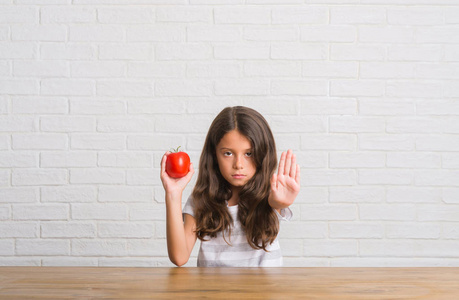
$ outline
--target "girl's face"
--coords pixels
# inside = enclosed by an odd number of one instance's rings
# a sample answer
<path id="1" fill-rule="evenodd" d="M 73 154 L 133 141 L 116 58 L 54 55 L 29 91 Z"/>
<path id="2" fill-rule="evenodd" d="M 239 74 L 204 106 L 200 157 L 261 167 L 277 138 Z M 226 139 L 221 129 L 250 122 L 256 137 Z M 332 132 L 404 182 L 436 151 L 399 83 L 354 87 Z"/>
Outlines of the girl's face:
<path id="1" fill-rule="evenodd" d="M 252 146 L 249 140 L 237 130 L 233 130 L 224 135 L 217 146 L 216 153 L 218 163 L 220 171 L 223 176 L 232 187 L 242 187 L 256 174 L 256 166 L 252 156 Z"/>

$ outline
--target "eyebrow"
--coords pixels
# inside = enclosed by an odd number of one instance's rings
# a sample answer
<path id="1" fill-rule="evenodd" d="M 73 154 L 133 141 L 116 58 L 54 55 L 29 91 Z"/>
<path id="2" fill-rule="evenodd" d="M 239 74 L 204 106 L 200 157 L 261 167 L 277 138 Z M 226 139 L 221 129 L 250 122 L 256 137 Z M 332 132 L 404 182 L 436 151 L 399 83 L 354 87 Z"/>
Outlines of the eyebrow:
<path id="1" fill-rule="evenodd" d="M 223 147 L 219 148 L 219 150 L 233 150 L 233 149 L 226 147 Z M 252 148 L 247 148 L 249 149 L 245 149 L 244 151 L 252 151 Z"/>

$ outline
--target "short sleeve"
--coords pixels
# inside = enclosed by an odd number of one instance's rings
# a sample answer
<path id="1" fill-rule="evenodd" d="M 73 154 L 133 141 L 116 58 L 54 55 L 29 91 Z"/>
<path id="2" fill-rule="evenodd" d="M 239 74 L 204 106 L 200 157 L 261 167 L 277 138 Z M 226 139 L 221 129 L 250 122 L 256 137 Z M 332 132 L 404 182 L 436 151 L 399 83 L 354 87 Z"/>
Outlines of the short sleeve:
<path id="1" fill-rule="evenodd" d="M 290 221 L 293 216 L 293 213 L 289 207 L 282 209 L 280 215 L 279 213 L 276 209 L 275 211 L 279 219 L 279 220 L 284 221 Z"/>
<path id="2" fill-rule="evenodd" d="M 189 196 L 185 205 L 182 211 L 183 218 L 184 220 L 184 214 L 188 214 L 194 217 L 194 202 L 191 196 Z"/>

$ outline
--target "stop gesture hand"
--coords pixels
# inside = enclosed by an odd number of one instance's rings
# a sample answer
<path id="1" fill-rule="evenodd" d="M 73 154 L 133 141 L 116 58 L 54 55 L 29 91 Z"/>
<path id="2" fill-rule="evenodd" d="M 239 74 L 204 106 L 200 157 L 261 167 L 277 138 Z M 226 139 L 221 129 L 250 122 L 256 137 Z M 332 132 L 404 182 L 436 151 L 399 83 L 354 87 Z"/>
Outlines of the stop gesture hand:
<path id="1" fill-rule="evenodd" d="M 286 152 L 283 152 L 281 156 L 278 169 L 278 174 L 274 173 L 271 179 L 271 188 L 270 195 L 268 200 L 271 207 L 278 210 L 290 206 L 294 201 L 300 190 L 300 168 L 298 164 L 296 164 L 296 156 L 290 149 Z"/>

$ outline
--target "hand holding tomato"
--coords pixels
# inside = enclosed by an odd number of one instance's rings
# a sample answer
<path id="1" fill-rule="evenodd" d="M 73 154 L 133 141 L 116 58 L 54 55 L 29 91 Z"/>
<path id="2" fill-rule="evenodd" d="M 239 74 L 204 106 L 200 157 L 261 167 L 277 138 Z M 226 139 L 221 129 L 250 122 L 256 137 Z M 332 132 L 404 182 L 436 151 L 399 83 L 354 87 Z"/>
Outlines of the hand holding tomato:
<path id="1" fill-rule="evenodd" d="M 170 154 L 167 156 L 166 167 L 166 171 L 170 177 L 175 178 L 179 178 L 183 177 L 188 173 L 190 164 L 190 158 L 187 153 L 179 151 L 177 150 L 181 147 L 178 147 L 175 151 L 175 152 Z"/>
<path id="2" fill-rule="evenodd" d="M 161 179 L 164 188 L 166 192 L 183 191 L 183 190 L 191 179 L 194 173 L 194 169 L 189 157 L 185 152 L 178 152 L 178 147 L 176 151 L 172 153 L 168 151 L 164 154 L 161 163 Z"/>

